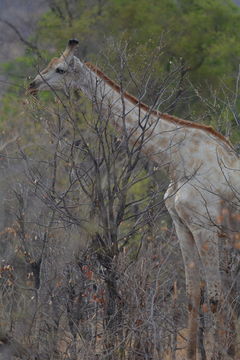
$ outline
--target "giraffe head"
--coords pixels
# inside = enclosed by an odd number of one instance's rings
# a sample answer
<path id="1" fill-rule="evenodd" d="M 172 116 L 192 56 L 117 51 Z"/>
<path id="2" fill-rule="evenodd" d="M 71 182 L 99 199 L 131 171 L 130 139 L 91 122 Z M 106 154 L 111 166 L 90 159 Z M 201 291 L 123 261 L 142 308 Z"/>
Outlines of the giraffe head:
<path id="1" fill-rule="evenodd" d="M 81 71 L 82 64 L 78 58 L 74 56 L 74 50 L 78 44 L 78 40 L 70 39 L 66 48 L 62 55 L 58 58 L 53 58 L 45 69 L 41 71 L 29 85 L 28 92 L 33 95 L 36 95 L 38 91 L 45 90 L 62 90 L 67 91 L 70 87 L 75 88 L 76 79 Z"/>

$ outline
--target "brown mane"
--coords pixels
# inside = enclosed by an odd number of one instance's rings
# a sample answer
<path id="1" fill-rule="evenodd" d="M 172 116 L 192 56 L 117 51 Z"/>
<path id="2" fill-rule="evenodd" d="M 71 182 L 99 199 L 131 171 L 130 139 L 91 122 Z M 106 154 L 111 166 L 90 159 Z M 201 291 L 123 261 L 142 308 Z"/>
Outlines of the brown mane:
<path id="1" fill-rule="evenodd" d="M 141 102 L 135 97 L 126 91 L 124 91 L 123 94 L 125 98 L 135 105 L 138 105 L 142 109 L 166 120 L 170 122 L 184 126 L 203 130 L 217 137 L 226 143 L 233 149 L 233 146 L 223 135 L 218 132 L 211 126 L 204 125 L 202 124 L 196 123 L 186 120 L 164 113 L 152 109 L 147 105 Z M 115 82 L 106 75 L 96 66 L 89 62 L 84 63 L 88 68 L 94 72 L 110 86 L 119 93 L 123 92 L 122 91 L 121 87 Z"/>

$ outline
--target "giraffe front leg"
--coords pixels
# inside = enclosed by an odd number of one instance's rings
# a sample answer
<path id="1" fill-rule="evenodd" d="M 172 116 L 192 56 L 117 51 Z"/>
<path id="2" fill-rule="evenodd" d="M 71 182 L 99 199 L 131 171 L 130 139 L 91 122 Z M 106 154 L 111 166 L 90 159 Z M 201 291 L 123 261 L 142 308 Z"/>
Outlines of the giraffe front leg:
<path id="1" fill-rule="evenodd" d="M 199 271 L 197 268 L 193 269 L 196 265 L 195 261 L 187 263 L 190 268 L 187 269 L 187 271 L 185 266 L 186 280 L 186 284 L 188 300 L 188 334 L 187 355 L 187 359 L 192 360 L 196 360 L 197 352 L 198 335 L 199 325 L 199 317 L 200 295 L 200 282 Z"/>
<path id="2" fill-rule="evenodd" d="M 222 300 L 222 290 L 219 261 L 218 238 L 217 229 L 215 225 L 217 216 L 219 212 L 219 198 L 216 196 L 204 191 L 204 189 L 199 190 L 199 188 L 188 183 L 181 188 L 177 193 L 175 199 L 175 208 L 178 215 L 189 230 L 193 237 L 203 266 L 207 287 L 208 298 L 211 311 L 213 315 L 214 325 L 211 331 L 214 335 L 207 352 L 212 354 L 211 360 L 228 360 L 226 341 L 226 333 L 223 334 L 222 327 L 225 317 L 223 313 Z"/>
<path id="3" fill-rule="evenodd" d="M 198 335 L 199 325 L 199 317 L 200 295 L 200 265 L 199 258 L 196 246 L 192 235 L 185 225 L 178 220 L 178 222 L 174 222 L 177 235 L 179 240 L 184 263 L 187 296 L 188 298 L 188 333 L 187 356 L 187 360 L 196 360 L 197 352 Z"/>
<path id="4" fill-rule="evenodd" d="M 198 228 L 193 225 L 192 230 L 193 235 L 196 242 L 204 270 L 207 284 L 207 289 L 209 305 L 211 311 L 213 315 L 212 342 L 210 351 L 212 355 L 211 360 L 227 360 L 229 357 L 234 358 L 234 341 L 235 335 L 234 324 L 229 317 L 229 309 L 228 304 L 224 301 L 224 297 L 222 289 L 219 258 L 218 235 L 214 228 L 210 228 L 208 229 L 201 226 Z"/>
<path id="5" fill-rule="evenodd" d="M 184 263 L 186 282 L 186 288 L 188 300 L 188 334 L 187 355 L 187 359 L 192 360 L 196 360 L 197 344 L 197 340 L 199 324 L 199 316 L 200 294 L 200 283 L 199 264 L 199 260 L 195 245 L 194 240 L 191 234 L 185 226 L 177 224 L 176 231 L 179 238 L 181 250 L 182 252 Z"/>
<path id="6" fill-rule="evenodd" d="M 221 281 L 218 241 L 218 237 L 217 218 L 220 212 L 221 206 L 221 200 L 217 195 L 206 190 L 201 183 L 192 181 L 180 186 L 175 196 L 175 210 L 182 221 L 188 228 L 194 239 L 204 269 L 207 288 L 208 299 L 213 317 L 214 326 L 212 327 L 213 339 L 209 344 L 208 355 L 211 354 L 211 360 L 228 360 L 231 353 L 231 358 L 234 358 L 234 340 L 236 333 L 233 326 L 229 328 L 228 313 L 230 308 L 226 307 Z"/>
<path id="7" fill-rule="evenodd" d="M 193 238 L 192 234 L 182 221 L 178 215 L 175 209 L 174 204 L 174 197 L 170 197 L 165 201 L 169 212 L 172 218 L 180 245 L 184 263 L 185 274 L 187 295 L 188 299 L 188 332 L 187 355 L 187 360 L 196 360 L 197 346 L 197 340 L 199 324 L 199 316 L 200 294 L 200 261 L 196 245 Z"/>

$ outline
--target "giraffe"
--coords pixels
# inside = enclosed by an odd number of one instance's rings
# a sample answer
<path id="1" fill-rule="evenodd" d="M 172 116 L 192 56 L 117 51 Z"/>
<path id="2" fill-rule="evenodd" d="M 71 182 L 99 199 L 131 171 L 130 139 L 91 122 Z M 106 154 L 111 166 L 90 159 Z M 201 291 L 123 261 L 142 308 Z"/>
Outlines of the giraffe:
<path id="1" fill-rule="evenodd" d="M 33 95 L 42 90 L 61 90 L 68 94 L 69 89 L 79 90 L 95 104 L 101 103 L 102 108 L 106 111 L 111 111 L 111 117 L 115 127 L 130 134 L 133 141 L 142 141 L 142 135 L 144 130 L 144 137 L 142 149 L 143 153 L 160 166 L 165 165 L 171 182 L 164 197 L 166 206 L 175 227 L 183 258 L 185 273 L 187 297 L 189 302 L 188 311 L 188 329 L 187 360 L 197 360 L 197 335 L 199 327 L 200 282 L 200 268 L 203 267 L 210 309 L 216 325 L 221 317 L 221 303 L 223 295 L 220 272 L 218 239 L 220 227 L 218 220 L 223 202 L 228 202 L 239 211 L 240 185 L 240 161 L 231 144 L 226 138 L 211 127 L 188 121 L 157 111 L 143 103 L 118 85 L 94 65 L 88 62 L 84 63 L 73 54 L 78 43 L 77 39 L 71 39 L 62 55 L 58 58 L 53 58 L 45 69 L 38 74 L 29 86 L 28 92 Z M 228 355 L 220 350 L 217 359 L 226 359 Z M 222 343 L 219 338 L 218 347 Z"/>

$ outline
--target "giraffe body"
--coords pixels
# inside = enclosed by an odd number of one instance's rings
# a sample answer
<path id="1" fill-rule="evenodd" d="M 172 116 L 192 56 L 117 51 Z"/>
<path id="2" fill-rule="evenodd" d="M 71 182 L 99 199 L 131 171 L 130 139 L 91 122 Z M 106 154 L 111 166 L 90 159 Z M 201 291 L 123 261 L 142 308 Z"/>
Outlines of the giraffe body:
<path id="1" fill-rule="evenodd" d="M 53 59 L 45 70 L 38 74 L 28 90 L 33 93 L 38 90 L 53 89 L 67 92 L 71 89 L 80 89 L 97 107 L 101 104 L 102 111 L 111 112 L 111 117 L 116 127 L 131 135 L 132 142 L 142 141 L 142 151 L 152 160 L 161 166 L 166 166 L 171 182 L 165 196 L 166 206 L 172 218 L 180 245 L 183 257 L 185 272 L 187 293 L 189 300 L 189 319 L 188 360 L 196 360 L 198 321 L 198 315 L 200 300 L 200 268 L 203 266 L 209 302 L 217 323 L 219 316 L 219 305 L 222 295 L 222 290 L 219 261 L 218 235 L 220 230 L 217 222 L 223 202 L 230 203 L 239 211 L 240 185 L 240 160 L 234 151 L 230 143 L 220 134 L 209 127 L 179 119 L 156 111 L 148 107 L 122 89 L 92 64 L 82 62 L 72 54 L 77 43 L 72 39 L 61 57 L 57 59 Z"/>

